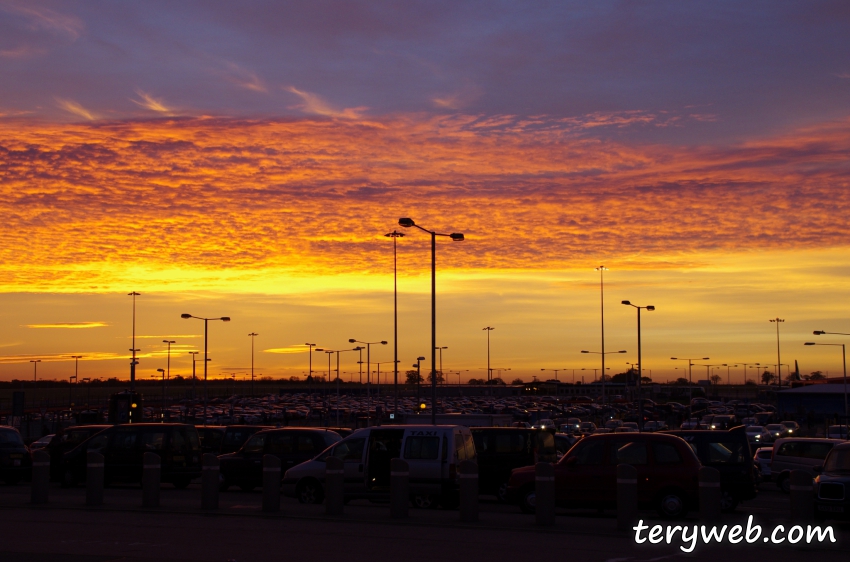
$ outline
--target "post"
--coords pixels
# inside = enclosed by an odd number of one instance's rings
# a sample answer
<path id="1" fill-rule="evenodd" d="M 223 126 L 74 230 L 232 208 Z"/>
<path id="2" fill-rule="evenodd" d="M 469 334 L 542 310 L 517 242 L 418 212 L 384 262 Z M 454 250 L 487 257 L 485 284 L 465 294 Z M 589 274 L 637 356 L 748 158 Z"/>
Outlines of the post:
<path id="1" fill-rule="evenodd" d="M 554 467 L 551 463 L 543 462 L 538 462 L 535 467 L 535 523 L 540 526 L 552 526 L 555 522 L 555 484 Z"/>
<path id="2" fill-rule="evenodd" d="M 145 452 L 143 458 L 142 486 L 143 490 L 143 507 L 150 508 L 156 508 L 160 506 L 161 467 L 161 459 L 159 455 L 149 452 Z"/>
<path id="3" fill-rule="evenodd" d="M 281 466 L 281 462 L 279 458 L 273 455 L 263 455 L 263 502 L 262 511 L 268 513 L 280 511 Z"/>
<path id="4" fill-rule="evenodd" d="M 432 386 L 432 404 L 431 421 L 432 425 L 436 425 L 437 394 L 436 379 L 436 300 L 435 296 L 436 284 L 436 232 L 431 231 L 431 264 L 432 268 L 431 283 L 431 360 Z"/>
<path id="5" fill-rule="evenodd" d="M 31 504 L 48 504 L 48 497 L 50 473 L 50 455 L 45 451 L 39 450 L 32 453 Z"/>
<path id="6" fill-rule="evenodd" d="M 703 521 L 715 521 L 720 517 L 721 509 L 721 497 L 720 474 L 718 470 L 710 467 L 701 467 L 698 474 L 699 486 L 699 505 L 700 519 Z"/>
<path id="7" fill-rule="evenodd" d="M 409 488 L 409 466 L 407 462 L 401 459 L 391 459 L 391 477 L 390 481 L 391 509 L 391 517 L 394 519 L 406 519 L 408 516 L 409 500 L 410 493 Z"/>
<path id="8" fill-rule="evenodd" d="M 216 456 L 210 453 L 202 455 L 202 509 L 207 510 L 213 510 L 218 509 L 219 505 L 220 477 L 220 462 Z"/>
<path id="9" fill-rule="evenodd" d="M 637 476 L 637 471 L 634 466 L 620 463 L 617 467 L 617 526 L 619 531 L 630 531 L 638 517 Z"/>
<path id="10" fill-rule="evenodd" d="M 638 414 L 639 418 L 638 423 L 638 428 L 639 432 L 643 432 L 644 418 L 644 413 L 643 402 L 641 392 L 642 364 L 641 341 L 641 307 L 637 306 L 637 317 L 638 369 L 636 385 L 638 401 Z"/>
<path id="11" fill-rule="evenodd" d="M 329 456 L 326 460 L 325 483 L 325 508 L 326 515 L 337 516 L 342 516 L 344 513 L 344 462 L 337 457 Z"/>
<path id="12" fill-rule="evenodd" d="M 459 470 L 460 520 L 464 522 L 476 522 L 479 518 L 479 505 L 478 500 L 479 492 L 478 465 L 474 461 L 466 460 L 459 464 Z"/>
<path id="13" fill-rule="evenodd" d="M 103 501 L 104 481 L 104 456 L 94 451 L 87 451 L 87 458 L 86 495 L 86 506 L 97 506 L 102 505 Z"/>
<path id="14" fill-rule="evenodd" d="M 792 470 L 790 474 L 790 491 L 791 513 L 792 521 L 799 522 L 810 522 L 813 518 L 814 512 L 813 483 L 812 478 L 808 472 L 801 470 Z"/>

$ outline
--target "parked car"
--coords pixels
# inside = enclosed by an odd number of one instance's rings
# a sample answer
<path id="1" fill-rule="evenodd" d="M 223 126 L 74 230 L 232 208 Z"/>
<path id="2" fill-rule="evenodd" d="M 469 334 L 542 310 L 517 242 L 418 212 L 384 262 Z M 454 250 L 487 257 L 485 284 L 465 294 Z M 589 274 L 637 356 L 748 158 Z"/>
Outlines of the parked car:
<path id="1" fill-rule="evenodd" d="M 715 430 L 727 430 L 732 428 L 736 426 L 735 419 L 735 415 L 715 415 L 711 422 L 710 429 Z"/>
<path id="2" fill-rule="evenodd" d="M 98 452 L 104 456 L 104 477 L 106 483 L 117 482 L 128 483 L 141 482 L 144 453 L 149 452 L 155 453 L 161 457 L 161 481 L 171 483 L 177 488 L 186 488 L 193 479 L 201 476 L 201 449 L 197 431 L 193 425 L 170 423 L 138 423 L 112 426 L 90 437 L 64 455 L 61 466 L 63 486 L 74 486 L 86 480 L 87 452 L 92 451 Z"/>
<path id="3" fill-rule="evenodd" d="M 850 477 L 850 443 L 842 443 L 834 446 L 827 456 L 822 466 L 816 467 L 815 471 L 818 475 L 815 480 L 816 493 L 815 506 L 815 516 L 819 519 L 850 519 Z"/>
<path id="4" fill-rule="evenodd" d="M 753 460 L 758 468 L 761 480 L 770 481 L 772 477 L 771 474 L 771 464 L 773 449 L 773 447 L 761 447 L 756 450 Z"/>
<path id="5" fill-rule="evenodd" d="M 692 449 L 679 437 L 658 433 L 611 433 L 603 435 L 591 435 L 581 440 L 555 466 L 556 505 L 569 508 L 612 508 L 616 506 L 616 473 L 618 464 L 630 464 L 636 468 L 638 477 L 638 500 L 640 508 L 655 508 L 663 517 L 681 517 L 698 503 L 698 474 L 700 463 Z M 529 466 L 513 471 L 508 488 L 509 497 L 516 501 L 524 512 L 530 513 L 535 510 L 536 497 L 535 484 L 535 466 Z"/>
<path id="6" fill-rule="evenodd" d="M 56 434 L 49 434 L 29 444 L 29 448 L 30 452 L 42 449 L 48 446 Z"/>
<path id="7" fill-rule="evenodd" d="M 552 433 L 544 430 L 528 430 L 513 428 L 471 428 L 479 469 L 479 490 L 481 494 L 496 495 L 500 501 L 507 501 L 507 486 L 512 470 L 540 462 L 556 462 L 558 457 L 555 438 Z"/>
<path id="8" fill-rule="evenodd" d="M 63 478 L 62 465 L 62 461 L 65 454 L 73 449 L 92 436 L 108 428 L 113 427 L 110 425 L 83 425 L 81 426 L 72 426 L 63 430 L 57 431 L 50 443 L 44 450 L 50 454 L 50 479 L 55 482 L 61 482 Z"/>
<path id="9" fill-rule="evenodd" d="M 221 447 L 227 427 L 223 426 L 199 426 L 195 425 L 199 437 L 202 453 L 207 454 L 213 454 L 217 456 L 221 453 Z"/>
<path id="10" fill-rule="evenodd" d="M 7 484 L 12 485 L 16 484 L 31 473 L 31 459 L 30 454 L 20 434 L 16 428 L 9 426 L 0 426 L 0 478 Z"/>
<path id="11" fill-rule="evenodd" d="M 282 475 L 290 468 L 314 457 L 342 438 L 336 433 L 322 428 L 284 428 L 265 430 L 253 434 L 238 451 L 220 456 L 221 491 L 226 491 L 230 486 L 237 485 L 244 491 L 249 491 L 263 484 L 263 456 L 270 455 L 277 457 L 281 462 Z"/>
<path id="12" fill-rule="evenodd" d="M 668 429 L 667 423 L 662 421 L 648 421 L 644 424 L 643 431 L 647 432 L 651 432 L 660 431 Z"/>
<path id="13" fill-rule="evenodd" d="M 302 503 L 322 503 L 324 496 L 324 482 L 327 457 L 332 456 L 343 460 L 345 476 L 345 499 L 364 498 L 376 500 L 387 500 L 389 496 L 391 458 L 401 458 L 408 462 L 411 500 L 416 507 L 424 508 L 437 505 L 452 506 L 458 503 L 458 490 L 457 465 L 464 460 L 476 460 L 475 444 L 469 428 L 458 426 L 407 425 L 403 426 L 385 426 L 360 429 L 314 458 L 286 471 L 283 482 L 283 495 L 296 498 Z"/>
<path id="14" fill-rule="evenodd" d="M 787 429 L 784 425 L 780 424 L 769 424 L 764 428 L 770 435 L 771 440 L 774 441 L 783 437 L 787 436 Z"/>
<path id="15" fill-rule="evenodd" d="M 757 474 L 746 430 L 742 425 L 725 431 L 713 430 L 669 431 L 664 433 L 681 437 L 691 446 L 703 466 L 708 466 L 716 469 L 720 472 L 721 494 L 721 509 L 725 512 L 734 511 L 740 502 L 755 498 L 757 494 L 756 478 Z"/>
<path id="16" fill-rule="evenodd" d="M 807 438 L 784 438 L 776 441 L 773 446 L 773 454 L 771 464 L 771 472 L 779 488 L 786 493 L 790 492 L 790 471 L 795 470 L 803 470 L 808 472 L 814 479 L 815 475 L 814 468 L 823 464 L 826 457 L 834 446 L 844 441 L 833 439 Z"/>
<path id="17" fill-rule="evenodd" d="M 260 431 L 267 429 L 273 429 L 273 426 L 245 425 L 231 425 L 226 426 L 219 454 L 228 454 L 239 450 L 247 441 L 251 436 Z"/>
<path id="18" fill-rule="evenodd" d="M 579 428 L 581 433 L 587 434 L 591 433 L 597 429 L 596 423 L 588 422 L 581 422 Z"/>
<path id="19" fill-rule="evenodd" d="M 780 424 L 786 428 L 786 434 L 789 436 L 795 436 L 799 435 L 800 431 L 800 427 L 798 423 L 794 421 L 782 421 Z"/>
<path id="20" fill-rule="evenodd" d="M 576 435 L 560 434 L 555 434 L 554 438 L 556 451 L 558 460 L 564 456 L 575 443 L 579 441 L 581 437 Z"/>
<path id="21" fill-rule="evenodd" d="M 771 438 L 770 434 L 762 425 L 753 425 L 747 427 L 745 429 L 748 440 L 754 445 L 759 446 L 764 443 L 769 443 L 773 441 Z"/>
<path id="22" fill-rule="evenodd" d="M 827 438 L 834 439 L 848 439 L 848 425 L 832 425 L 828 427 L 827 434 Z"/>

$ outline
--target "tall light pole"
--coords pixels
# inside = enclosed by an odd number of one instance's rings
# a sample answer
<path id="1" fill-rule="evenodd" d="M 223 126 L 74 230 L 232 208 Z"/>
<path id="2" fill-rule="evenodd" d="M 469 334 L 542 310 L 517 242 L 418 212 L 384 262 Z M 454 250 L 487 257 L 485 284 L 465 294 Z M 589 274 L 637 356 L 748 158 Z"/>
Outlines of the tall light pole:
<path id="1" fill-rule="evenodd" d="M 727 364 L 727 385 L 731 387 L 731 380 L 730 373 L 731 367 L 738 367 L 738 365 L 737 364 L 733 365 Z"/>
<path id="2" fill-rule="evenodd" d="M 172 344 L 176 343 L 175 341 L 167 340 L 163 340 L 163 343 L 166 343 L 168 347 L 167 354 L 167 379 L 170 380 L 170 349 Z M 166 380 L 164 377 L 164 381 Z"/>
<path id="3" fill-rule="evenodd" d="M 33 406 L 36 407 L 36 403 L 37 381 L 37 364 L 41 362 L 41 359 L 37 359 L 29 361 L 34 365 L 34 378 L 33 401 Z"/>
<path id="4" fill-rule="evenodd" d="M 464 235 L 460 233 L 443 234 L 428 230 L 418 225 L 410 218 L 399 218 L 399 225 L 406 228 L 415 227 L 431 235 L 431 331 L 431 366 L 432 372 L 435 371 L 436 357 L 436 246 L 436 236 L 445 236 L 450 238 L 454 241 L 464 241 Z M 436 426 L 436 398 L 437 394 L 436 375 L 432 375 L 432 424 Z"/>
<path id="5" fill-rule="evenodd" d="M 397 239 L 406 236 L 402 233 L 395 230 L 384 235 L 393 239 L 394 289 L 394 402 L 393 413 L 398 414 L 398 399 L 399 395 L 398 382 L 398 326 L 397 303 L 398 292 L 397 287 Z"/>
<path id="6" fill-rule="evenodd" d="M 681 358 L 671 357 L 671 360 L 684 360 L 688 361 L 688 369 L 689 391 L 689 408 L 691 407 L 692 395 L 692 368 L 694 360 L 709 360 L 709 357 L 697 358 Z"/>
<path id="7" fill-rule="evenodd" d="M 481 330 L 487 331 L 487 375 L 488 375 L 487 379 L 489 382 L 492 378 L 492 371 L 490 365 L 490 332 L 496 328 L 488 326 Z"/>
<path id="8" fill-rule="evenodd" d="M 628 352 L 626 350 L 622 350 L 610 352 L 599 352 L 584 350 L 582 350 L 581 353 L 586 354 L 597 354 L 602 356 L 602 367 L 600 370 L 601 374 L 602 390 L 602 404 L 604 405 L 606 401 L 605 385 L 604 360 L 605 355 L 610 354 L 623 354 Z"/>
<path id="9" fill-rule="evenodd" d="M 196 357 L 199 352 L 197 351 L 190 351 L 189 354 L 192 355 L 192 396 L 193 400 L 196 400 Z"/>
<path id="10" fill-rule="evenodd" d="M 440 367 L 439 372 L 441 379 L 442 377 L 445 383 L 445 380 L 443 373 L 442 352 L 445 349 L 449 349 L 447 348 L 449 347 L 445 346 L 440 347 L 438 346 L 437 348 L 439 352 L 439 365 Z"/>
<path id="11" fill-rule="evenodd" d="M 844 419 L 845 429 L 850 426 L 850 417 L 848 417 L 848 394 L 847 377 L 845 344 L 817 344 L 813 343 L 807 343 L 804 345 L 831 345 L 836 346 L 841 345 L 842 349 L 843 369 L 843 379 L 844 393 L 845 413 Z M 814 331 L 813 335 L 842 335 L 846 336 L 850 335 L 846 333 L 838 333 L 822 331 Z M 850 440 L 850 435 L 845 431 L 846 438 Z"/>
<path id="12" fill-rule="evenodd" d="M 135 338 L 136 296 L 140 296 L 140 293 L 133 291 L 127 295 L 132 297 L 132 344 L 131 351 L 133 353 L 130 366 L 130 391 L 135 392 L 135 369 L 138 362 L 136 358 L 136 352 L 139 351 L 136 347 L 135 342 Z"/>
<path id="13" fill-rule="evenodd" d="M 361 341 L 351 338 L 348 343 L 358 343 L 366 345 L 367 353 L 367 405 L 368 409 L 367 414 L 367 427 L 370 426 L 371 416 L 371 376 L 370 378 L 371 370 L 370 348 L 372 344 L 376 344 L 387 345 L 388 341 L 383 341 L 369 342 Z"/>
<path id="14" fill-rule="evenodd" d="M 75 384 L 78 380 L 78 360 L 83 356 L 75 355 L 69 356 L 75 360 L 75 373 L 73 377 Z M 72 388 L 71 383 L 69 377 L 69 410 L 73 404 L 72 392 Z"/>
<path id="15" fill-rule="evenodd" d="M 780 352 L 779 324 L 786 321 L 777 317 L 768 321 L 776 324 L 777 350 L 777 366 L 781 365 Z M 781 367 L 777 367 L 777 375 L 778 389 L 781 390 Z"/>
<path id="16" fill-rule="evenodd" d="M 314 343 L 305 343 L 304 345 L 308 346 L 309 369 L 307 381 L 308 383 L 308 391 L 312 396 L 312 356 L 313 348 L 318 345 Z"/>
<path id="17" fill-rule="evenodd" d="M 549 369 L 541 368 L 540 371 L 553 371 L 555 374 L 555 380 L 558 381 L 558 372 L 562 370 L 568 370 L 566 369 Z"/>
<path id="18" fill-rule="evenodd" d="M 744 367 L 744 375 L 743 384 L 746 384 L 747 380 L 747 370 L 749 367 L 756 366 L 760 366 L 760 363 L 747 363 L 739 362 L 740 366 Z"/>
<path id="19" fill-rule="evenodd" d="M 207 374 L 207 368 L 209 360 L 208 355 L 208 322 L 211 320 L 220 320 L 224 322 L 229 322 L 232 318 L 225 316 L 214 318 L 197 317 L 187 313 L 180 314 L 182 319 L 198 319 L 204 321 L 204 403 L 203 414 L 204 416 L 203 425 L 206 426 L 208 401 Z"/>
<path id="20" fill-rule="evenodd" d="M 601 358 L 602 400 L 603 406 L 606 402 L 605 387 L 605 343 L 604 318 L 604 271 L 609 269 L 601 265 L 594 269 L 600 273 L 600 307 L 601 329 L 601 352 L 599 353 Z"/>
<path id="21" fill-rule="evenodd" d="M 255 388 L 254 383 L 255 379 L 254 368 L 254 338 L 259 335 L 253 332 L 247 335 L 251 338 L 251 396 L 254 397 L 255 395 Z"/>
<path id="22" fill-rule="evenodd" d="M 597 376 L 597 372 L 601 371 L 600 370 L 599 368 L 581 368 L 581 370 L 589 370 L 594 372 L 594 381 L 596 380 Z M 610 368 L 607 368 L 607 370 L 610 370 Z"/>
<path id="23" fill-rule="evenodd" d="M 655 307 L 651 305 L 643 306 L 634 305 L 628 300 L 623 300 L 620 304 L 631 306 L 637 310 L 637 334 L 638 356 L 638 361 L 637 392 L 639 404 L 639 416 L 640 418 L 639 431 L 642 431 L 643 423 L 643 403 L 641 389 L 641 381 L 643 369 L 642 364 L 641 324 L 641 310 L 654 311 Z"/>
<path id="24" fill-rule="evenodd" d="M 160 416 L 161 420 L 161 423 L 164 422 L 164 418 L 165 396 L 165 382 L 166 376 L 165 378 L 166 373 L 165 369 L 159 368 L 156 371 L 161 373 L 162 377 L 162 393 L 161 412 Z"/>
<path id="25" fill-rule="evenodd" d="M 416 363 L 411 365 L 417 369 L 417 403 L 421 403 L 421 379 L 422 381 L 421 372 L 421 361 L 425 360 L 425 356 L 419 356 Z"/>

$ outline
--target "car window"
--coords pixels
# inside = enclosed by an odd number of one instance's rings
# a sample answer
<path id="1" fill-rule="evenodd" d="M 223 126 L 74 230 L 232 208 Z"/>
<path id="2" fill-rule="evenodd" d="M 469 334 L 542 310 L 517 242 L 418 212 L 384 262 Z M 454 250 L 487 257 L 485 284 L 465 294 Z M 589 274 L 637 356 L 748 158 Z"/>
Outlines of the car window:
<path id="1" fill-rule="evenodd" d="M 331 450 L 331 454 L 335 457 L 347 462 L 358 462 L 362 461 L 363 451 L 365 444 L 365 438 L 357 438 L 353 439 L 345 440 L 338 444 Z"/>
<path id="2" fill-rule="evenodd" d="M 86 450 L 89 451 L 97 452 L 103 449 L 107 445 L 109 438 L 109 434 L 107 433 L 97 435 L 88 441 L 86 446 Z"/>
<path id="3" fill-rule="evenodd" d="M 171 433 L 171 442 L 170 446 L 172 451 L 178 451 L 180 452 L 185 451 L 187 443 L 183 432 L 175 428 Z"/>
<path id="4" fill-rule="evenodd" d="M 309 454 L 312 455 L 318 452 L 313 439 L 311 435 L 302 435 L 304 434 L 296 436 L 296 448 L 299 453 Z"/>
<path id="5" fill-rule="evenodd" d="M 784 443 L 780 446 L 777 452 L 777 456 L 784 456 L 797 457 L 801 456 L 802 451 L 800 445 L 802 443 L 793 441 Z"/>
<path id="6" fill-rule="evenodd" d="M 24 444 L 20 435 L 17 431 L 3 430 L 0 433 L 0 443 L 4 444 L 19 445 L 24 445 Z"/>
<path id="7" fill-rule="evenodd" d="M 202 437 L 202 443 L 205 448 L 212 449 L 220 449 L 224 434 L 219 431 L 211 431 L 209 430 L 201 433 Z"/>
<path id="8" fill-rule="evenodd" d="M 72 447 L 77 445 L 87 439 L 92 433 L 87 430 L 82 431 L 69 431 L 64 434 L 61 438 L 62 442 L 67 444 Z"/>
<path id="9" fill-rule="evenodd" d="M 604 441 L 587 441 L 577 446 L 574 453 L 570 458 L 576 458 L 575 465 L 601 465 L 604 457 L 605 445 Z"/>
<path id="10" fill-rule="evenodd" d="M 801 457 L 811 459 L 817 459 L 821 460 L 826 458 L 827 455 L 833 447 L 833 443 L 825 442 L 827 443 L 811 442 L 803 442 L 801 448 Z"/>
<path id="11" fill-rule="evenodd" d="M 682 463 L 682 459 L 677 448 L 673 445 L 668 443 L 653 443 L 653 451 L 656 464 L 678 464 Z"/>
<path id="12" fill-rule="evenodd" d="M 199 436 L 196 430 L 190 428 L 188 429 L 181 430 L 185 435 L 187 439 L 189 448 L 191 451 L 198 452 L 200 451 L 200 441 Z"/>
<path id="13" fill-rule="evenodd" d="M 119 451 L 123 451 L 136 450 L 137 446 L 137 442 L 138 432 L 134 431 L 117 431 L 112 444 L 112 448 Z"/>
<path id="14" fill-rule="evenodd" d="M 758 451 L 757 455 L 759 459 L 770 459 L 772 456 L 772 452 L 771 450 L 768 450 L 764 451 Z"/>
<path id="15" fill-rule="evenodd" d="M 437 459 L 439 454 L 440 438 L 435 436 L 408 436 L 405 442 L 405 448 L 404 459 L 418 459 L 433 460 Z"/>
<path id="16" fill-rule="evenodd" d="M 266 450 L 268 454 L 279 455 L 291 454 L 294 448 L 293 441 L 293 434 L 282 433 L 275 433 L 270 435 L 268 439 L 268 446 Z"/>
<path id="17" fill-rule="evenodd" d="M 243 453 L 261 453 L 263 452 L 267 436 L 267 434 L 261 434 L 263 433 L 252 436 L 243 447 L 242 450 Z"/>
<path id="18" fill-rule="evenodd" d="M 828 456 L 824 464 L 824 471 L 827 472 L 850 471 L 850 449 L 846 448 L 842 448 L 840 449 L 833 449 Z"/>
<path id="19" fill-rule="evenodd" d="M 537 433 L 537 442 L 538 452 L 541 454 L 553 454 L 556 452 L 555 439 L 553 434 L 548 431 L 542 431 Z"/>
<path id="20" fill-rule="evenodd" d="M 707 444 L 708 459 L 707 462 L 712 463 L 744 463 L 743 444 L 739 442 L 715 442 Z"/>
<path id="21" fill-rule="evenodd" d="M 648 463 L 647 456 L 647 448 L 645 442 L 630 442 L 616 441 L 611 444 L 609 459 L 609 463 L 614 464 L 644 465 Z"/>
<path id="22" fill-rule="evenodd" d="M 165 432 L 144 432 L 142 435 L 142 449 L 147 452 L 163 451 L 162 450 L 164 446 Z"/>

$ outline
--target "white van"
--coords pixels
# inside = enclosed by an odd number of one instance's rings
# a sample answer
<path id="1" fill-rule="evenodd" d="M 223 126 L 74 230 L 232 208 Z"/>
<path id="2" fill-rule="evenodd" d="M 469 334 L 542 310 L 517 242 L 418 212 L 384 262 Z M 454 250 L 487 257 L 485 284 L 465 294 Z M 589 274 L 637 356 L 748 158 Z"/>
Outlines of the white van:
<path id="1" fill-rule="evenodd" d="M 418 425 L 372 427 L 358 430 L 317 456 L 286 471 L 282 485 L 284 495 L 297 498 L 301 503 L 320 503 L 324 500 L 325 461 L 331 455 L 344 461 L 345 500 L 363 498 L 385 500 L 389 498 L 391 458 L 400 458 L 408 462 L 411 500 L 416 507 L 432 507 L 439 503 L 447 507 L 456 505 L 458 498 L 457 465 L 464 460 L 477 460 L 471 430 L 463 426 Z"/>
<path id="2" fill-rule="evenodd" d="M 790 471 L 795 470 L 803 470 L 815 477 L 814 468 L 823 465 L 824 460 L 834 445 L 845 442 L 839 439 L 807 438 L 781 438 L 774 442 L 770 468 L 771 475 L 775 478 L 777 486 L 787 494 L 790 490 Z"/>

